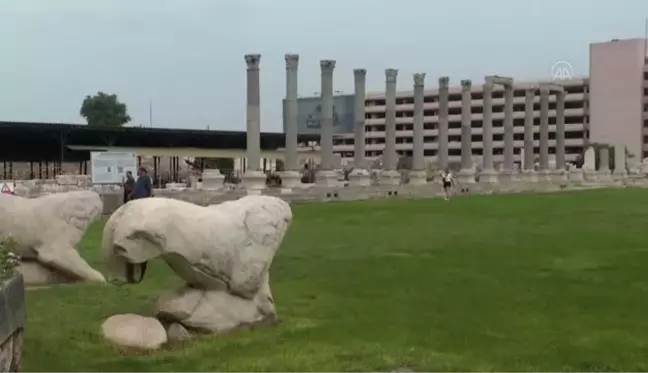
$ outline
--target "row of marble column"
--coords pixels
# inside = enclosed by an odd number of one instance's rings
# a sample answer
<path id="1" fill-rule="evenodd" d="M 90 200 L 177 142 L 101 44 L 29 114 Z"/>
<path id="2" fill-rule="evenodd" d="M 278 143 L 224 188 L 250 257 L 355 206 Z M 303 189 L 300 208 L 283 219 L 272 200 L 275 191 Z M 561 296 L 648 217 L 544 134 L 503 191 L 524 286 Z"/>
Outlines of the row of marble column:
<path id="1" fill-rule="evenodd" d="M 487 178 L 514 174 L 514 134 L 513 115 L 514 85 L 512 77 L 487 76 L 483 84 L 483 124 L 482 129 L 483 147 L 481 176 Z M 540 90 L 539 167 L 540 171 L 549 171 L 549 95 L 556 94 L 556 170 L 565 170 L 565 127 L 564 88 L 555 84 L 541 84 L 526 88 L 525 103 L 524 148 L 523 171 L 534 170 L 534 103 L 536 92 Z M 288 53 L 285 57 L 286 67 L 286 133 L 284 185 L 293 186 L 299 182 L 298 147 L 298 77 L 299 55 Z M 321 151 L 320 178 L 324 183 L 337 178 L 334 168 L 333 143 L 333 74 L 336 64 L 334 60 L 321 60 L 320 64 L 321 70 L 321 135 L 320 139 Z M 258 171 L 260 160 L 259 55 L 246 55 L 247 69 L 247 155 L 252 172 Z M 398 157 L 396 149 L 396 97 L 398 69 L 385 69 L 385 147 L 383 151 L 383 178 L 395 182 L 400 179 L 397 171 Z M 413 174 L 421 174 L 426 168 L 424 153 L 424 115 L 425 73 L 418 73 L 414 75 Z M 365 168 L 365 119 L 366 69 L 354 69 L 355 110 L 354 129 L 354 168 Z M 471 96 L 472 84 L 471 80 L 462 80 L 461 143 L 461 174 L 472 174 L 472 100 Z M 492 94 L 495 85 L 501 85 L 504 89 L 504 161 L 501 175 L 494 171 L 493 146 Z M 437 161 L 440 168 L 446 169 L 448 165 L 449 77 L 440 77 L 439 81 L 438 102 L 438 143 Z"/>

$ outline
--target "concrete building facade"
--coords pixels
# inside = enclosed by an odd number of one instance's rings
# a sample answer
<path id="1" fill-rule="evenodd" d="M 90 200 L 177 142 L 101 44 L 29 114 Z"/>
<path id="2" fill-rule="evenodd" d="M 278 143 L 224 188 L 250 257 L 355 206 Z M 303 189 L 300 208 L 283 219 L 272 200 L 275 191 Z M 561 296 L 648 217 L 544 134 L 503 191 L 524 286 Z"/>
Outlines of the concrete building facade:
<path id="1" fill-rule="evenodd" d="M 590 82 L 591 88 L 589 103 L 591 115 L 590 134 L 590 142 L 621 144 L 625 145 L 629 153 L 642 158 L 648 157 L 648 99 L 648 71 L 646 67 L 646 39 L 631 39 L 627 40 L 615 40 L 608 42 L 590 44 Z"/>
<path id="2" fill-rule="evenodd" d="M 570 79 L 559 83 L 565 87 L 565 145 L 566 161 L 575 161 L 580 154 L 586 141 L 588 123 L 587 106 L 589 85 L 587 79 Z M 385 95 L 381 93 L 368 93 L 365 102 L 365 158 L 374 159 L 380 156 L 385 145 Z M 396 94 L 396 150 L 401 156 L 413 156 L 414 91 L 401 91 Z M 462 85 L 449 85 L 448 90 L 447 150 L 449 163 L 459 164 L 461 160 L 462 114 Z M 424 90 L 423 144 L 425 160 L 429 162 L 436 161 L 439 147 L 439 89 Z M 470 123 L 471 149 L 473 163 L 479 162 L 483 154 L 483 121 L 484 117 L 483 88 L 482 84 L 474 84 L 470 86 L 471 108 Z M 515 83 L 513 91 L 513 160 L 520 163 L 524 144 L 526 88 L 536 87 L 538 82 L 530 83 Z M 495 85 L 492 89 L 492 115 L 493 161 L 497 163 L 504 161 L 504 151 L 505 87 Z M 336 133 L 334 150 L 345 160 L 354 158 L 354 133 Z M 548 115 L 549 127 L 549 154 L 555 154 L 556 138 L 556 97 L 550 94 Z M 535 92 L 533 101 L 534 139 L 534 154 L 540 154 L 540 92 Z"/>
<path id="3" fill-rule="evenodd" d="M 648 157 L 648 68 L 646 64 L 646 39 L 629 39 L 590 44 L 590 73 L 588 77 L 575 77 L 551 81 L 564 88 L 563 99 L 564 107 L 558 108 L 558 93 L 549 93 L 547 97 L 548 109 L 547 118 L 541 118 L 541 90 L 528 90 L 544 82 L 513 82 L 512 95 L 513 158 L 515 162 L 522 162 L 524 144 L 525 122 L 532 120 L 534 160 L 546 162 L 546 156 L 540 152 L 540 141 L 549 141 L 548 158 L 555 158 L 557 140 L 564 144 L 566 162 L 574 162 L 591 142 L 625 146 L 630 154 L 641 159 Z M 470 134 L 470 142 L 463 141 L 464 148 L 470 147 L 472 163 L 481 164 L 484 151 L 484 83 L 479 81 L 472 82 L 463 88 L 460 81 L 444 81 L 441 88 L 444 94 L 439 95 L 439 87 L 442 79 L 428 76 L 423 102 L 423 143 L 425 162 L 439 162 L 439 145 L 447 150 L 447 159 L 440 159 L 446 164 L 457 165 L 461 162 L 462 146 L 462 121 L 464 135 Z M 386 92 L 367 92 L 364 103 L 365 127 L 365 159 L 374 159 L 381 156 L 386 144 Z M 414 144 L 414 90 L 396 92 L 395 120 L 396 124 L 396 152 L 403 156 L 413 156 Z M 340 155 L 345 163 L 353 161 L 355 149 L 353 119 L 358 108 L 352 105 L 354 95 L 334 96 L 334 100 L 346 101 L 335 106 L 344 110 L 344 115 L 336 115 L 339 121 L 334 127 L 334 151 Z M 505 101 L 506 87 L 495 84 L 492 88 L 492 112 L 488 121 L 487 135 L 492 133 L 492 161 L 499 164 L 505 161 L 505 138 L 505 114 L 506 108 Z M 301 98 L 299 102 L 301 116 L 299 133 L 315 133 L 319 131 L 316 125 L 307 126 L 308 118 L 316 118 L 319 98 Z M 557 109 L 564 110 L 564 138 L 556 139 Z M 462 102 L 469 98 L 471 111 L 468 116 L 462 113 Z M 541 130 L 541 120 L 548 120 L 548 133 Z M 526 102 L 533 102 L 533 111 L 527 110 Z M 447 119 L 439 113 L 440 109 L 447 113 Z M 440 124 L 444 136 L 439 136 Z M 367 74 L 383 74 L 371 71 Z"/>

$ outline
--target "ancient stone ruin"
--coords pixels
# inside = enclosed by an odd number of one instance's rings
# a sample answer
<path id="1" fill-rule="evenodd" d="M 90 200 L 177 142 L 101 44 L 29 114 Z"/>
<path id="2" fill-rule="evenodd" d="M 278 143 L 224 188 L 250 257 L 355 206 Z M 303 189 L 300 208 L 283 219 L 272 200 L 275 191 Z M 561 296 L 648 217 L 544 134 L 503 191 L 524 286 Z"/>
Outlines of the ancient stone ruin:
<path id="1" fill-rule="evenodd" d="M 103 204 L 99 194 L 89 191 L 77 191 L 47 195 L 37 198 L 29 198 L 0 194 L 0 241 L 12 240 L 12 250 L 21 257 L 20 271 L 23 275 L 27 286 L 32 286 L 85 281 L 105 282 L 104 276 L 89 265 L 78 253 L 77 247 L 89 225 L 101 215 Z"/>
<path id="2" fill-rule="evenodd" d="M 187 284 L 160 297 L 156 307 L 156 320 L 135 315 L 119 315 L 109 318 L 103 325 L 104 336 L 118 345 L 148 349 L 157 348 L 166 341 L 159 333 L 165 325 L 169 340 L 185 339 L 199 333 L 220 334 L 242 328 L 276 321 L 276 311 L 269 283 L 269 267 L 292 221 L 292 213 L 288 204 L 279 198 L 267 196 L 247 196 L 238 200 L 205 207 L 173 199 L 153 198 L 133 201 L 119 208 L 106 223 L 103 238 L 103 254 L 110 273 L 109 280 L 127 283 L 139 283 L 144 277 L 148 262 L 159 257 Z M 151 337 L 147 340 L 142 340 L 143 333 Z M 149 332 L 133 333 L 135 329 Z"/>

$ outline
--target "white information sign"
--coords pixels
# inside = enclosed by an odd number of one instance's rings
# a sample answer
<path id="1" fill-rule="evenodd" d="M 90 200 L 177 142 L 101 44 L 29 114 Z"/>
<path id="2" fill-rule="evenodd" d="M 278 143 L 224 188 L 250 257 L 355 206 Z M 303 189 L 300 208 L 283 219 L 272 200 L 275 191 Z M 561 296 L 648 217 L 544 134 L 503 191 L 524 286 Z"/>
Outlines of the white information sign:
<path id="1" fill-rule="evenodd" d="M 133 153 L 117 152 L 91 152 L 91 174 L 92 182 L 96 184 L 121 184 L 125 177 L 127 171 L 131 171 L 134 178 L 137 178 L 137 155 Z"/>

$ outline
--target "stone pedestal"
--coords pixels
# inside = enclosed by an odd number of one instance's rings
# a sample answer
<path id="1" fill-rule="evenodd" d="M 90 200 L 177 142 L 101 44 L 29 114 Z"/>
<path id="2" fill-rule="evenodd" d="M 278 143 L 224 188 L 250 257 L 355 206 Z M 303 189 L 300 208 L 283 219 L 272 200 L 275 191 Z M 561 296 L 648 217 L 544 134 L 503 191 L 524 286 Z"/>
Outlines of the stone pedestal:
<path id="1" fill-rule="evenodd" d="M 393 170 L 386 170 L 388 171 L 383 171 L 380 176 L 380 185 L 391 186 L 399 186 L 401 181 L 401 177 L 400 172 Z"/>
<path id="2" fill-rule="evenodd" d="M 645 175 L 643 173 L 637 172 L 633 172 L 631 171 L 628 175 L 625 182 L 629 185 L 638 186 L 644 185 L 646 181 Z"/>
<path id="3" fill-rule="evenodd" d="M 519 176 L 520 181 L 530 183 L 534 183 L 538 182 L 538 177 L 537 173 L 533 170 L 523 170 Z"/>
<path id="4" fill-rule="evenodd" d="M 279 174 L 281 178 L 282 186 L 284 188 L 298 188 L 302 187 L 301 176 L 300 172 L 294 171 L 284 171 Z"/>
<path id="5" fill-rule="evenodd" d="M 349 175 L 349 184 L 352 186 L 361 186 L 363 187 L 371 185 L 371 179 L 370 172 L 364 169 L 354 169 Z"/>
<path id="6" fill-rule="evenodd" d="M 474 170 L 470 169 L 462 169 L 457 173 L 456 178 L 457 181 L 462 184 L 475 184 L 476 182 L 475 175 L 476 177 Z"/>
<path id="7" fill-rule="evenodd" d="M 597 180 L 600 182 L 612 182 L 613 180 L 611 171 L 608 169 L 603 169 L 605 170 L 600 170 L 596 172 L 597 174 Z"/>
<path id="8" fill-rule="evenodd" d="M 499 182 L 506 182 L 510 183 L 512 182 L 516 182 L 519 180 L 518 173 L 512 170 L 503 170 L 499 175 Z"/>
<path id="9" fill-rule="evenodd" d="M 579 183 L 584 181 L 584 173 L 582 169 L 572 169 L 568 174 L 568 178 L 570 182 L 574 182 Z"/>
<path id="10" fill-rule="evenodd" d="M 176 190 L 178 191 L 187 189 L 187 184 L 183 183 L 167 183 L 166 182 L 165 187 L 167 190 Z"/>
<path id="11" fill-rule="evenodd" d="M 597 182 L 598 180 L 598 172 L 594 170 L 584 170 L 583 172 L 584 180 L 590 182 Z"/>
<path id="12" fill-rule="evenodd" d="M 266 176 L 263 172 L 259 171 L 252 170 L 248 170 L 241 176 L 241 182 L 244 188 L 247 190 L 248 194 L 260 194 L 266 187 Z M 204 178 L 203 181 L 204 184 Z"/>
<path id="13" fill-rule="evenodd" d="M 189 179 L 190 181 L 190 186 L 192 190 L 197 190 L 198 188 L 198 179 L 199 179 L 197 175 L 191 175 Z"/>
<path id="14" fill-rule="evenodd" d="M 415 186 L 426 185 L 427 185 L 427 172 L 424 170 L 419 170 L 417 171 L 410 171 L 409 174 L 409 185 Z"/>
<path id="15" fill-rule="evenodd" d="M 553 171 L 548 169 L 543 169 L 545 170 L 539 170 L 537 173 L 538 182 L 552 182 L 553 180 Z"/>
<path id="16" fill-rule="evenodd" d="M 554 169 L 556 170 L 550 170 L 549 173 L 549 177 L 550 181 L 557 183 L 563 183 L 567 181 L 568 179 L 566 172 L 566 170 L 558 169 Z"/>
<path id="17" fill-rule="evenodd" d="M 218 169 L 205 169 L 202 174 L 202 189 L 207 190 L 217 190 L 222 188 L 224 181 L 224 177 Z"/>
<path id="18" fill-rule="evenodd" d="M 335 187 L 339 186 L 338 176 L 338 172 L 330 170 L 324 170 L 317 172 L 316 179 L 316 185 L 323 187 Z"/>
<path id="19" fill-rule="evenodd" d="M 627 179 L 628 178 L 628 174 L 627 171 L 623 170 L 618 170 L 620 171 L 615 170 L 612 175 L 614 180 L 617 181 L 623 181 Z"/>
<path id="20" fill-rule="evenodd" d="M 491 184 L 500 182 L 499 181 L 499 174 L 496 170 L 492 169 L 485 169 L 480 172 L 479 177 L 479 182 L 482 183 L 487 183 Z"/>

